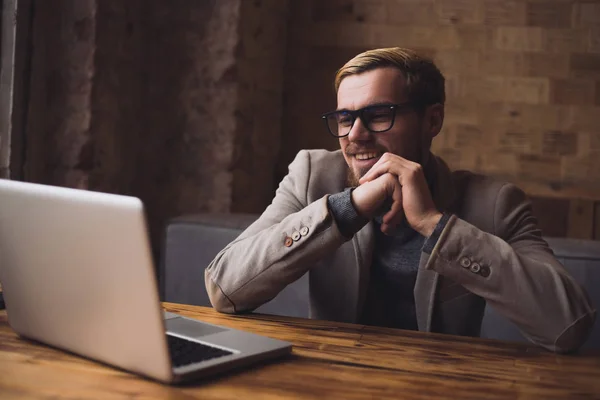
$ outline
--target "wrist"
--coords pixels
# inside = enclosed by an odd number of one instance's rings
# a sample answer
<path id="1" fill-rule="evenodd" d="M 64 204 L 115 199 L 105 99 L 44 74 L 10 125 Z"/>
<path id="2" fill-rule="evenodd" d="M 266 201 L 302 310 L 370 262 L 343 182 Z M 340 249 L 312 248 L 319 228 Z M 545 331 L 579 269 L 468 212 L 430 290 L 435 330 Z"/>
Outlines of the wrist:
<path id="1" fill-rule="evenodd" d="M 369 219 L 372 218 L 372 213 L 368 206 L 369 203 L 365 197 L 366 196 L 365 187 L 364 185 L 355 188 L 351 190 L 350 197 L 351 202 L 353 207 L 356 212 L 360 217 Z"/>
<path id="2" fill-rule="evenodd" d="M 437 211 L 426 218 L 418 231 L 422 236 L 426 238 L 430 237 L 438 223 L 439 223 L 443 215 L 443 214 Z"/>

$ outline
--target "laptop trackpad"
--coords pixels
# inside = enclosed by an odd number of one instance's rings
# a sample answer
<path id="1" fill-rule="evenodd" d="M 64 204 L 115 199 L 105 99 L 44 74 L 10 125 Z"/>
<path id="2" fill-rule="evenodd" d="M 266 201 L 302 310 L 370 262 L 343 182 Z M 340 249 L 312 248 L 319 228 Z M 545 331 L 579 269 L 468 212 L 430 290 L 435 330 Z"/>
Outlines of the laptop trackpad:
<path id="1" fill-rule="evenodd" d="M 202 322 L 179 317 L 165 320 L 167 332 L 190 337 L 197 337 L 204 336 L 225 331 L 227 330 L 218 327 L 202 323 Z"/>

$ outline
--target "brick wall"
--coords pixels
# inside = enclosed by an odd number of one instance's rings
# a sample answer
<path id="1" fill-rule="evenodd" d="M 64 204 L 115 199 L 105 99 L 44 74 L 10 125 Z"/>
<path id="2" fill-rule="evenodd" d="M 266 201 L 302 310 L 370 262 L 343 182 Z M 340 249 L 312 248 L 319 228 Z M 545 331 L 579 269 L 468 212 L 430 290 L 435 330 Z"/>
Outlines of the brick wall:
<path id="1" fill-rule="evenodd" d="M 335 107 L 332 79 L 337 68 L 354 55 L 368 48 L 394 46 L 415 48 L 432 57 L 447 78 L 447 112 L 443 132 L 434 140 L 433 151 L 442 156 L 455 169 L 467 169 L 491 175 L 517 183 L 534 197 L 542 224 L 549 232 L 576 237 L 600 237 L 600 224 L 592 225 L 600 213 L 596 200 L 600 200 L 600 1 L 525 0 L 332 0 L 326 1 L 292 1 L 286 76 L 282 151 L 277 173 L 281 178 L 298 148 L 337 148 L 337 141 L 329 137 L 319 118 L 320 114 Z M 565 222 L 557 223 L 547 206 L 549 199 L 558 198 L 566 212 Z"/>

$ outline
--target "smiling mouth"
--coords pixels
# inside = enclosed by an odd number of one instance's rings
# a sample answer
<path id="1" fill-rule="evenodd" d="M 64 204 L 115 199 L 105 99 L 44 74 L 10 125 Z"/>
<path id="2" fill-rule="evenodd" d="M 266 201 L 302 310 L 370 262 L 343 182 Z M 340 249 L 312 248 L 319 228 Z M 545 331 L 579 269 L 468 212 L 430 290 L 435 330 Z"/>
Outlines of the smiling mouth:
<path id="1" fill-rule="evenodd" d="M 380 156 L 379 153 L 373 152 L 368 152 L 370 153 L 365 153 L 355 154 L 354 156 L 357 160 L 361 160 L 362 161 L 374 159 Z"/>

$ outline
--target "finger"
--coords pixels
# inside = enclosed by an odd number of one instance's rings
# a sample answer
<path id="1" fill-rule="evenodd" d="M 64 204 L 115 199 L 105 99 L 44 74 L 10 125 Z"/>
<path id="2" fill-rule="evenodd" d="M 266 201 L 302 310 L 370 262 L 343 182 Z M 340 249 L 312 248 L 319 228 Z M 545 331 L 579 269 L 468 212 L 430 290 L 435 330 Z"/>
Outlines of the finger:
<path id="1" fill-rule="evenodd" d="M 359 183 L 360 183 L 368 181 L 375 179 L 378 175 L 374 175 L 374 172 L 380 169 L 380 166 L 386 162 L 387 158 L 383 155 L 367 172 L 364 176 L 360 178 Z"/>
<path id="2" fill-rule="evenodd" d="M 388 172 L 398 176 L 401 180 L 404 171 L 413 167 L 414 163 L 399 156 L 387 153 L 381 157 L 359 181 L 359 184 L 373 180 L 382 175 Z"/>
<path id="3" fill-rule="evenodd" d="M 392 154 L 385 152 L 369 170 L 361 180 L 367 181 L 372 180 L 377 178 L 377 176 L 381 175 L 381 173 L 377 174 L 376 171 L 380 171 L 381 166 L 388 163 L 396 157 Z M 360 184 L 360 179 L 359 182 Z"/>
<path id="4" fill-rule="evenodd" d="M 390 193 L 392 201 L 392 204 L 389 211 L 384 215 L 383 222 L 388 224 L 393 222 L 397 215 L 402 213 L 403 209 L 402 202 L 403 198 L 402 197 L 402 188 L 399 184 L 397 180 L 394 180 L 391 188 Z M 402 217 L 400 214 L 400 219 Z"/>
<path id="5" fill-rule="evenodd" d="M 359 181 L 360 184 L 371 181 L 388 172 L 392 172 L 393 166 L 390 161 L 385 161 L 379 160 L 376 164 L 372 166 L 369 170 Z"/>
<path id="6" fill-rule="evenodd" d="M 401 206 L 394 210 L 390 210 L 384 217 L 384 221 L 382 222 L 381 229 L 382 232 L 390 236 L 402 222 L 405 217 L 404 212 Z"/>
<path id="7" fill-rule="evenodd" d="M 390 209 L 383 217 L 382 231 L 387 234 L 392 232 L 402 221 L 404 217 L 403 203 L 402 188 L 398 181 L 395 181 L 391 193 L 393 201 L 392 205 Z"/>
<path id="8" fill-rule="evenodd" d="M 403 220 L 404 216 L 403 208 L 401 202 L 393 202 L 392 206 L 388 212 L 383 216 L 382 222 L 388 225 L 394 226 L 399 224 Z"/>
<path id="9" fill-rule="evenodd" d="M 382 164 L 377 171 L 371 171 L 375 174 L 380 174 L 389 173 L 397 177 L 400 185 L 409 186 L 417 185 L 420 190 L 426 187 L 426 181 L 420 165 L 412 163 L 397 163 L 393 162 L 388 164 Z"/>

